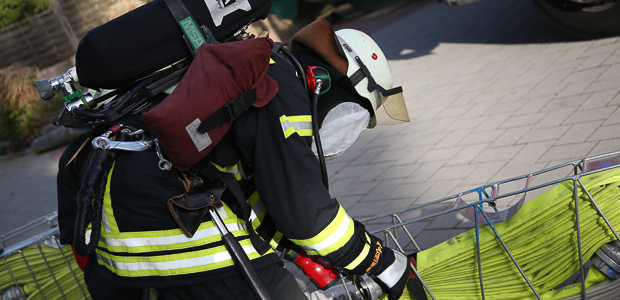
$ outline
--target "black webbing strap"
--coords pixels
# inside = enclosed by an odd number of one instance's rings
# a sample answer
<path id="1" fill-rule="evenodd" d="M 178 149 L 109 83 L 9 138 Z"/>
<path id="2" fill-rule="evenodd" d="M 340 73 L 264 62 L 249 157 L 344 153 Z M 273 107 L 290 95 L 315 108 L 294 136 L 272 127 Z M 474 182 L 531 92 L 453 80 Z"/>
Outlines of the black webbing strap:
<path id="1" fill-rule="evenodd" d="M 206 161 L 205 165 L 199 173 L 208 178 L 221 180 L 229 189 L 236 199 L 241 209 L 244 221 L 246 221 L 246 230 L 248 231 L 251 243 L 260 255 L 264 254 L 270 249 L 269 240 L 265 241 L 257 234 L 252 225 L 252 220 L 250 220 L 250 210 L 247 204 L 241 187 L 236 179 L 232 174 L 219 171 L 214 165 Z"/>
<path id="2" fill-rule="evenodd" d="M 366 77 L 364 74 L 364 73 L 361 68 L 360 68 L 349 77 L 350 80 L 353 85 L 354 87 Z"/>
<path id="3" fill-rule="evenodd" d="M 203 134 L 215 128 L 223 125 L 224 123 L 233 121 L 240 115 L 249 109 L 256 101 L 256 89 L 252 89 L 227 102 L 226 104 L 204 119 L 202 121 L 197 130 L 199 132 Z"/>
<path id="4" fill-rule="evenodd" d="M 397 87 L 387 90 L 378 84 L 371 75 L 367 67 L 361 60 L 358 56 L 356 60 L 360 68 L 349 77 L 354 87 L 361 81 L 365 78 L 368 78 L 368 84 L 367 89 L 369 92 L 378 91 L 385 97 L 391 96 L 397 94 L 404 92 L 401 86 Z"/>
<path id="5" fill-rule="evenodd" d="M 288 44 L 274 41 L 274 46 L 271 52 L 272 56 L 277 56 L 285 60 L 289 64 L 296 74 L 300 80 L 306 91 L 308 90 L 307 83 L 304 70 L 300 63 L 288 49 L 284 47 Z"/>
<path id="6" fill-rule="evenodd" d="M 279 42 L 274 42 L 274 47 L 272 49 L 271 54 L 274 55 L 278 55 L 279 49 L 287 44 Z"/>
<path id="7" fill-rule="evenodd" d="M 184 34 L 184 38 L 191 53 L 195 56 L 199 47 L 204 44 L 211 44 L 216 42 L 215 38 L 206 26 L 199 26 L 195 21 L 191 14 L 181 0 L 163 0 L 177 22 Z"/>

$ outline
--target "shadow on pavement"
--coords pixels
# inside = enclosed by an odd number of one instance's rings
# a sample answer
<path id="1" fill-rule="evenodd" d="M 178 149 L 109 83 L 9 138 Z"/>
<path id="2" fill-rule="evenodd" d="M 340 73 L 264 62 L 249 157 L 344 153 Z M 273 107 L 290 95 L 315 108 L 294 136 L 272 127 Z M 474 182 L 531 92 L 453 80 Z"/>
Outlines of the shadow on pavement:
<path id="1" fill-rule="evenodd" d="M 379 17 L 363 21 L 357 27 L 363 30 L 372 27 L 372 23 L 388 22 L 392 23 L 370 34 L 382 48 L 388 58 L 392 60 L 407 59 L 428 55 L 441 43 L 485 44 L 513 44 L 556 43 L 578 41 L 579 39 L 564 32 L 553 24 L 531 1 L 517 0 L 483 0 L 468 5 L 457 7 L 450 7 L 433 1 L 412 13 L 395 20 L 393 16 L 398 16 L 400 9 Z M 419 1 L 414 1 L 401 8 L 405 9 L 413 5 L 419 5 Z"/>

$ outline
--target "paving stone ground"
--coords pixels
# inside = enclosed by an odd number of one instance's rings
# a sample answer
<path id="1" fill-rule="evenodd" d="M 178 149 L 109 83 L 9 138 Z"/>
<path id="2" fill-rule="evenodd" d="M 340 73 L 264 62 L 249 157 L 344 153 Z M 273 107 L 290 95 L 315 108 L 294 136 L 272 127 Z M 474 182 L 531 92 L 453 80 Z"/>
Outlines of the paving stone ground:
<path id="1" fill-rule="evenodd" d="M 328 163 L 332 193 L 354 218 L 367 218 L 426 203 L 489 183 L 537 171 L 572 160 L 620 150 L 620 37 L 595 40 L 578 40 L 559 30 L 528 1 L 514 0 L 485 0 L 461 7 L 451 8 L 429 1 L 414 1 L 391 12 L 356 18 L 336 25 L 362 29 L 371 34 L 389 58 L 396 85 L 403 85 L 411 123 L 367 130 L 346 154 Z M 56 151 L 37 155 L 27 152 L 15 157 L 0 159 L 0 234 L 55 209 Z M 472 223 L 454 213 L 408 227 L 421 249 L 426 249 L 470 228 Z M 426 207 L 404 215 L 404 219 L 414 219 L 447 209 L 446 205 Z M 566 176 L 571 170 L 562 170 L 535 179 L 539 183 Z M 498 203 L 500 210 L 513 205 L 518 199 Z M 372 230 L 384 227 L 386 222 L 368 225 Z M 304 288 L 311 290 L 303 280 L 298 280 Z M 507 187 L 519 189 L 521 184 Z"/>
<path id="2" fill-rule="evenodd" d="M 499 1 L 485 0 L 461 7 L 451 8 L 433 2 L 403 17 L 401 12 L 413 3 L 392 13 L 398 20 L 372 32 L 371 36 L 378 42 L 390 60 L 395 83 L 404 87 L 411 123 L 367 130 L 348 152 L 328 164 L 332 194 L 339 199 L 353 217 L 362 218 L 388 213 L 463 192 L 485 184 L 541 170 L 569 161 L 620 150 L 620 41 L 618 37 L 596 40 L 582 41 L 565 34 L 544 17 L 529 1 Z M 469 228 L 472 223 L 453 213 L 418 226 L 414 237 L 421 248 L 425 249 Z M 538 184 L 568 175 L 573 168 L 534 178 Z M 352 25 L 366 30 L 373 28 L 371 20 Z M 501 209 L 513 205 L 518 199 L 497 203 Z M 506 185 L 506 190 L 519 190 L 524 183 Z M 381 18 L 390 19 L 389 13 Z"/>

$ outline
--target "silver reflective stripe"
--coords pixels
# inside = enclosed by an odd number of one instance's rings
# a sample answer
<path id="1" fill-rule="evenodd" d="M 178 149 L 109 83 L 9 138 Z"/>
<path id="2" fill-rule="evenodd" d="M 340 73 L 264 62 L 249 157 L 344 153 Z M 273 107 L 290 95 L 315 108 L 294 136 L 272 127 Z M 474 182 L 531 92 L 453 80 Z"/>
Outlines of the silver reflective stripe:
<path id="1" fill-rule="evenodd" d="M 183 243 L 195 240 L 207 238 L 221 234 L 217 228 L 218 227 L 213 226 L 196 231 L 196 232 L 192 238 L 188 238 L 183 234 L 169 236 L 136 238 L 114 238 L 108 237 L 104 234 L 102 234 L 101 239 L 106 245 L 116 247 L 135 247 L 150 246 L 169 245 Z M 238 223 L 234 222 L 226 225 L 229 231 L 244 230 L 246 229 Z M 229 217 L 224 207 L 216 208 L 222 219 L 228 219 Z"/>
<path id="2" fill-rule="evenodd" d="M 249 219 L 252 220 L 252 221 L 257 219 L 257 215 L 254 210 L 251 210 L 250 216 Z"/>
<path id="3" fill-rule="evenodd" d="M 327 248 L 332 246 L 340 241 L 346 234 L 352 220 L 345 211 L 345 214 L 342 221 L 334 232 L 322 241 L 314 245 L 302 246 L 305 250 L 314 251 L 321 251 Z"/>
<path id="4" fill-rule="evenodd" d="M 226 210 L 223 205 L 222 207 L 218 208 L 216 208 L 217 211 L 221 218 L 224 219 L 230 218 L 226 211 Z"/>
<path id="5" fill-rule="evenodd" d="M 297 131 L 306 129 L 304 130 L 312 129 L 312 123 L 303 121 L 301 122 L 291 122 L 288 120 L 287 120 L 282 123 L 283 132 L 284 131 L 285 131 L 292 127 L 293 128 Z"/>
<path id="6" fill-rule="evenodd" d="M 257 200 L 255 204 L 252 206 L 251 211 L 251 215 L 255 216 L 254 217 L 253 220 L 258 217 L 264 208 L 264 204 L 259 200 Z"/>
<path id="7" fill-rule="evenodd" d="M 239 175 L 240 173 L 238 168 L 237 165 L 233 165 L 235 166 L 226 166 L 225 168 L 225 172 L 230 173 L 235 175 Z"/>
<path id="8" fill-rule="evenodd" d="M 386 269 L 380 274 L 377 277 L 389 287 L 392 288 L 402 277 L 407 267 L 407 257 L 399 251 L 394 250 L 395 261 Z"/>
<path id="9" fill-rule="evenodd" d="M 107 214 L 105 211 L 105 209 L 103 209 L 102 212 L 102 223 L 104 228 L 104 232 L 109 233 L 113 232 L 112 231 L 110 227 L 108 219 Z"/>
<path id="10" fill-rule="evenodd" d="M 106 245 L 114 247 L 132 247 L 155 246 L 179 244 L 220 235 L 220 233 L 217 227 L 211 227 L 203 229 L 197 231 L 192 238 L 188 238 L 182 233 L 178 235 L 158 237 L 130 238 L 107 238 L 102 236 L 101 239 Z M 229 231 L 243 230 L 238 223 L 225 224 Z"/>
<path id="11" fill-rule="evenodd" d="M 221 172 L 230 173 L 234 175 L 238 175 L 240 174 L 238 166 L 236 164 L 231 166 L 227 166 L 223 167 L 214 163 L 213 163 Z"/>
<path id="12" fill-rule="evenodd" d="M 285 137 L 287 138 L 296 132 L 300 136 L 312 136 L 312 118 L 310 115 L 306 115 L 290 116 L 283 115 L 279 117 Z"/>
<path id="13" fill-rule="evenodd" d="M 186 268 L 203 266 L 230 260 L 232 256 L 226 251 L 221 252 L 209 255 L 192 258 L 161 262 L 150 262 L 146 261 L 140 262 L 119 262 L 111 260 L 97 253 L 98 259 L 118 270 L 131 271 L 135 271 L 156 270 L 160 271 L 169 270 L 174 270 Z M 242 247 L 245 253 L 249 255 L 249 254 L 257 252 L 250 244 Z"/>

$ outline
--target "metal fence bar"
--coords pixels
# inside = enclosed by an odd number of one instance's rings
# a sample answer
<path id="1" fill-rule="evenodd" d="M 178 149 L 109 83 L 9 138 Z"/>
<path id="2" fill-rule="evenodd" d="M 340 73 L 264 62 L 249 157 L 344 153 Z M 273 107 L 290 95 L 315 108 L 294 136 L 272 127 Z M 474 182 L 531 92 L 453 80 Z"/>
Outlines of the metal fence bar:
<path id="1" fill-rule="evenodd" d="M 414 246 L 418 252 L 422 250 L 420 248 L 413 237 L 409 231 L 404 225 L 403 227 L 402 227 L 408 237 L 413 244 Z M 398 220 L 402 225 L 403 222 L 399 215 L 395 215 Z"/>
<path id="2" fill-rule="evenodd" d="M 25 296 L 25 292 L 23 288 L 24 287 L 19 286 L 17 281 L 6 260 L 7 257 L 4 257 L 3 260 L 5 266 L 15 285 L 15 286 L 19 288 L 23 296 L 24 294 Z"/>
<path id="3" fill-rule="evenodd" d="M 54 272 L 49 264 L 49 263 L 43 252 L 40 242 L 39 244 L 38 242 L 37 246 L 42 257 L 52 277 L 52 278 L 63 298 L 64 299 L 66 300 L 66 298 L 54 273 Z M 62 252 L 62 249 L 59 250 Z"/>
<path id="4" fill-rule="evenodd" d="M 542 299 L 538 293 L 517 262 L 511 253 L 495 228 L 495 227 L 484 211 L 485 210 L 480 210 L 482 213 L 483 217 L 484 217 L 503 247 L 521 274 L 536 296 L 539 300 L 543 300 Z"/>
<path id="5" fill-rule="evenodd" d="M 341 278 L 341 283 L 343 286 L 348 299 L 351 300 L 353 300 L 350 293 L 348 288 L 346 284 L 344 276 L 343 276 L 341 272 L 339 275 Z"/>
<path id="6" fill-rule="evenodd" d="M 417 271 L 416 268 L 411 265 L 411 263 L 410 262 L 410 266 L 412 270 L 418 278 L 425 289 L 431 297 L 434 300 L 436 300 L 434 296 L 426 284 L 423 279 Z M 405 253 L 404 249 L 402 247 L 391 233 L 390 231 L 387 231 L 388 233 L 395 242 L 398 248 L 398 250 L 402 252 L 403 253 Z"/>
<path id="7" fill-rule="evenodd" d="M 478 272 L 479 274 L 480 288 L 482 299 L 485 300 L 482 272 L 481 265 L 481 253 L 480 249 L 479 228 L 480 225 L 479 222 L 478 210 L 482 210 L 479 206 L 475 206 L 475 223 L 477 254 Z"/>
<path id="8" fill-rule="evenodd" d="M 578 250 L 580 265 L 581 278 L 582 290 L 582 299 L 585 300 L 587 299 L 586 291 L 585 278 L 585 274 L 583 258 L 580 227 L 579 212 L 578 202 L 579 198 L 578 196 L 577 181 L 573 179 L 573 192 L 575 205 L 576 225 L 576 229 L 578 244 Z"/>
<path id="9" fill-rule="evenodd" d="M 62 249 L 61 245 L 59 241 L 56 237 L 53 237 L 53 239 L 56 244 L 60 250 L 64 260 L 69 265 L 69 269 L 73 277 L 81 292 L 84 297 L 84 299 L 88 299 L 88 296 L 87 296 L 74 271 L 64 252 Z"/>
<path id="10" fill-rule="evenodd" d="M 44 294 L 29 264 L 26 259 L 25 255 L 24 254 L 21 250 L 16 251 L 21 254 L 22 258 L 34 281 L 41 295 L 44 300 L 46 299 Z"/>
<path id="11" fill-rule="evenodd" d="M 620 151 L 616 151 L 583 159 L 575 160 L 539 171 L 516 177 L 492 183 L 457 194 L 429 202 L 388 213 L 362 219 L 358 220 L 363 223 L 367 222 L 397 215 L 430 206 L 447 201 L 448 200 L 456 199 L 460 196 L 476 192 L 480 189 L 490 187 L 494 190 L 488 202 L 494 201 L 498 199 L 516 195 L 521 193 L 539 189 L 548 186 L 554 185 L 563 181 L 572 180 L 575 176 L 571 176 L 559 179 L 532 187 L 527 188 L 520 190 L 498 195 L 499 185 L 518 180 L 528 180 L 528 177 L 531 177 L 546 173 L 566 167 L 571 166 L 575 175 L 577 175 L 579 170 L 584 170 L 585 166 L 583 166 L 586 162 L 598 160 L 602 158 L 617 156 L 620 156 Z M 593 171 L 583 172 L 578 175 L 583 176 L 619 167 L 620 165 L 614 165 Z M 413 223 L 412 221 L 407 221 L 402 224 L 407 225 Z M 415 222 L 423 220 L 420 217 Z"/>
<path id="12" fill-rule="evenodd" d="M 7 240 L 15 237 L 26 231 L 31 230 L 37 227 L 50 222 L 50 220 L 57 217 L 57 212 L 53 212 L 42 218 L 33 221 L 19 227 L 11 231 L 0 236 L 0 244 L 4 247 L 6 247 Z"/>
<path id="13" fill-rule="evenodd" d="M 616 239 L 620 241 L 620 237 L 611 224 L 607 218 L 598 205 L 589 192 L 581 180 L 582 179 L 578 179 L 577 181 L 580 185 L 588 197 L 591 202 L 592 202 L 600 216 L 601 216 L 616 238 Z"/>

